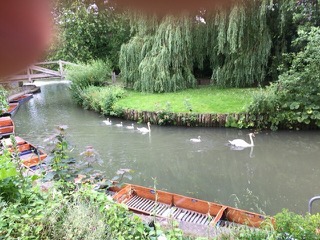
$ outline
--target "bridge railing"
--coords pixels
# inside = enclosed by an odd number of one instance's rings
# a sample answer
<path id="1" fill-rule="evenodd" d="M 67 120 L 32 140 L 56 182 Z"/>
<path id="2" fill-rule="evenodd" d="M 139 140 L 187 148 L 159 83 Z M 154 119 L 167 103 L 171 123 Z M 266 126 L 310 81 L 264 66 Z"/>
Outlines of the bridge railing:
<path id="1" fill-rule="evenodd" d="M 75 64 L 70 62 L 59 60 L 58 61 L 54 61 L 40 62 L 34 64 L 30 66 L 25 70 L 21 72 L 18 74 L 8 77 L 7 80 L 10 81 L 29 80 L 27 81 L 32 82 L 37 79 L 48 79 L 57 78 L 63 80 L 65 79 L 66 72 L 65 71 L 65 66 L 68 65 L 77 65 Z"/>

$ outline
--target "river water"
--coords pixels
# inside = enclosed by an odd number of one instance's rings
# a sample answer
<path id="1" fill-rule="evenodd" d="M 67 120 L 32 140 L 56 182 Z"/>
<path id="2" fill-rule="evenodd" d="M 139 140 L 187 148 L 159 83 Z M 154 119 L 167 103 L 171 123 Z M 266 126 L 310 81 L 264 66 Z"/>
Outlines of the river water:
<path id="1" fill-rule="evenodd" d="M 241 138 L 249 142 L 248 134 L 250 130 L 244 130 L 217 128 L 195 128 L 151 126 L 151 133 L 143 135 L 136 130 L 131 130 L 113 125 L 122 121 L 124 126 L 131 125 L 133 122 L 112 118 L 113 126 L 103 124 L 104 117 L 97 113 L 83 109 L 73 103 L 66 83 L 51 83 L 38 82 L 42 91 L 29 101 L 21 106 L 14 118 L 16 126 L 16 134 L 37 145 L 45 146 L 44 140 L 52 135 L 57 125 L 68 125 L 67 139 L 74 148 L 73 154 L 80 159 L 79 155 L 88 145 L 93 146 L 103 161 L 92 164 L 94 168 L 101 171 L 109 178 L 115 177 L 117 170 L 123 168 L 135 170 L 129 175 L 133 177 L 124 181 L 149 187 L 153 187 L 156 178 L 157 188 L 164 190 L 253 211 L 273 215 L 285 208 L 297 213 L 304 214 L 308 211 L 308 200 L 315 195 L 320 195 L 320 160 L 319 156 L 320 138 L 320 131 L 293 131 L 261 132 L 254 137 L 255 147 L 241 150 L 231 149 L 227 144 L 230 139 Z M 188 140 L 201 135 L 202 143 L 193 143 Z M 313 210 L 317 211 L 320 204 L 315 204 Z M 134 122 L 135 126 L 146 126 Z"/>

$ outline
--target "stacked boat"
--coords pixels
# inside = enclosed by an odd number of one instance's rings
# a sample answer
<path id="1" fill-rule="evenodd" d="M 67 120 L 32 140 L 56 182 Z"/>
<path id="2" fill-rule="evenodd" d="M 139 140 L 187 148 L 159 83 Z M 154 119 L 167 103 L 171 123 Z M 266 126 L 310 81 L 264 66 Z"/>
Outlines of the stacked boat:
<path id="1" fill-rule="evenodd" d="M 1 117 L 0 120 L 0 138 L 5 137 L 9 137 L 10 135 L 14 135 L 15 131 L 15 128 L 14 123 L 11 118 L 12 117 Z"/>
<path id="2" fill-rule="evenodd" d="M 20 159 L 20 162 L 23 166 L 28 167 L 33 167 L 42 163 L 42 162 L 47 156 L 47 154 L 43 151 L 20 137 L 16 136 L 14 136 L 14 137 L 2 139 L 0 144 L 4 147 L 8 148 L 11 153 L 17 152 Z"/>
<path id="3" fill-rule="evenodd" d="M 1 113 L 1 116 L 8 116 L 13 117 L 17 111 L 20 105 L 21 104 L 29 100 L 33 97 L 33 94 L 24 94 L 22 95 L 20 94 L 14 97 L 9 100 L 9 106 L 7 110 Z"/>
<path id="4" fill-rule="evenodd" d="M 9 103 L 9 107 L 6 112 L 2 113 L 0 120 L 0 148 L 7 148 L 11 152 L 13 156 L 18 156 L 22 165 L 28 167 L 32 167 L 37 165 L 41 163 L 48 155 L 42 150 L 38 148 L 29 142 L 21 138 L 22 137 L 15 136 L 15 128 L 14 123 L 11 117 L 15 114 L 20 104 L 27 101 L 34 96 L 31 94 L 23 94 L 11 99 Z"/>

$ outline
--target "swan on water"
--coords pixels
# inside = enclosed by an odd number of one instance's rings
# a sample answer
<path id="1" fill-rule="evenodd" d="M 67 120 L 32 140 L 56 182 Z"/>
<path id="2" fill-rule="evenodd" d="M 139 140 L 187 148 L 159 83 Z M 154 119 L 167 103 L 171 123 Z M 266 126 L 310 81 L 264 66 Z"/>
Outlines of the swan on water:
<path id="1" fill-rule="evenodd" d="M 133 122 L 131 126 L 126 126 L 127 129 L 134 129 L 134 125 Z"/>
<path id="2" fill-rule="evenodd" d="M 199 135 L 198 138 L 191 138 L 190 141 L 193 142 L 201 142 L 201 138 Z"/>
<path id="3" fill-rule="evenodd" d="M 112 125 L 111 119 L 110 121 L 108 117 L 106 121 L 105 119 L 103 122 L 104 123 L 107 125 Z"/>
<path id="4" fill-rule="evenodd" d="M 144 127 L 140 128 L 136 127 L 138 128 L 136 129 L 142 133 L 144 133 L 151 132 L 150 123 L 149 121 L 147 124 L 148 128 Z"/>
<path id="5" fill-rule="evenodd" d="M 117 127 L 122 127 L 123 125 L 123 123 L 121 122 L 115 125 Z"/>
<path id="6" fill-rule="evenodd" d="M 253 139 L 251 138 L 256 136 L 252 133 L 247 134 L 249 135 L 250 139 L 250 144 L 245 141 L 241 139 L 235 139 L 231 141 L 229 139 L 229 143 L 234 146 L 239 147 L 250 147 L 254 146 Z"/>

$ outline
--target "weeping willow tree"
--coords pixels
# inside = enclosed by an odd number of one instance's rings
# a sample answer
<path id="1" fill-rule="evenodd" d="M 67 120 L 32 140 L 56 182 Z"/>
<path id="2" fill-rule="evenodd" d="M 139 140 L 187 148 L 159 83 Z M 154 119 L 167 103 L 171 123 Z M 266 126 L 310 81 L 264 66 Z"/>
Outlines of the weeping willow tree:
<path id="1" fill-rule="evenodd" d="M 208 37 L 204 38 L 208 43 L 207 53 L 202 53 L 208 55 L 211 63 L 211 67 L 213 71 L 212 78 L 217 85 L 224 86 L 240 87 L 249 86 L 265 81 L 266 71 L 272 45 L 271 37 L 267 23 L 268 5 L 268 0 L 256 1 L 246 0 L 241 3 L 234 5 L 230 11 L 220 11 L 207 17 L 206 22 L 207 33 Z"/>
<path id="2" fill-rule="evenodd" d="M 269 68 L 273 61 L 278 65 L 280 61 L 280 57 L 285 50 L 286 44 L 284 31 L 286 20 L 284 5 L 291 0 L 243 0 L 236 1 L 232 8 L 218 11 L 211 13 L 204 10 L 195 16 L 174 17 L 168 16 L 160 20 L 147 21 L 140 21 L 135 26 L 135 37 L 122 47 L 120 57 L 120 66 L 126 85 L 139 91 L 154 92 L 167 92 L 194 87 L 196 83 L 194 73 L 195 68 L 205 71 L 209 67 L 212 74 L 211 78 L 215 84 L 225 87 L 239 87 L 254 86 L 263 83 L 270 72 Z M 277 63 L 273 58 L 273 54 L 277 54 L 278 58 Z M 280 46 L 274 48 L 273 41 Z M 277 27 L 270 27 L 270 24 L 277 25 Z"/>
<path id="3" fill-rule="evenodd" d="M 168 16 L 158 23 L 157 28 L 149 27 L 140 27 L 137 31 L 136 36 L 130 40 L 130 42 L 122 46 L 120 56 L 120 66 L 126 85 L 131 86 L 136 90 L 146 92 L 174 92 L 178 90 L 194 87 L 196 81 L 192 73 L 192 25 L 189 17 L 185 17 L 177 18 L 172 16 Z M 149 31 L 153 32 L 150 35 Z"/>

